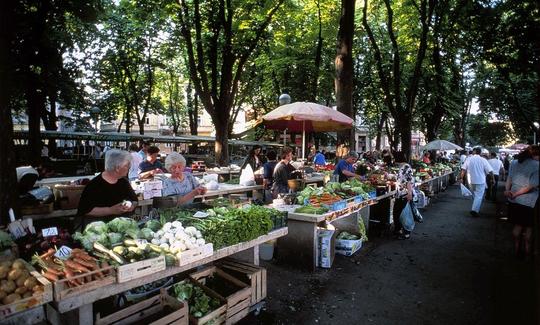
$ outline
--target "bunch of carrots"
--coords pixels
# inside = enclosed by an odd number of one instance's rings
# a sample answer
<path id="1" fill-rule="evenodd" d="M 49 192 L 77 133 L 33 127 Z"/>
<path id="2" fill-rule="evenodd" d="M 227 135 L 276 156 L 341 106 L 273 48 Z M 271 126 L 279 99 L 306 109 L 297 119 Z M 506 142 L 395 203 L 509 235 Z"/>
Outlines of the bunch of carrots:
<path id="1" fill-rule="evenodd" d="M 317 207 L 321 206 L 321 204 L 328 205 L 330 205 L 343 199 L 338 195 L 327 193 L 325 193 L 321 195 L 314 195 L 309 198 L 309 201 L 310 205 Z"/>
<path id="2" fill-rule="evenodd" d="M 81 285 L 85 283 L 104 278 L 108 273 L 109 264 L 106 262 L 100 262 L 83 250 L 78 248 L 72 249 L 71 254 L 66 260 L 59 259 L 55 255 L 57 249 L 51 248 L 42 255 L 35 254 L 33 258 L 33 263 L 41 267 L 43 276 L 52 282 L 55 282 L 66 278 L 68 285 L 72 287 Z"/>

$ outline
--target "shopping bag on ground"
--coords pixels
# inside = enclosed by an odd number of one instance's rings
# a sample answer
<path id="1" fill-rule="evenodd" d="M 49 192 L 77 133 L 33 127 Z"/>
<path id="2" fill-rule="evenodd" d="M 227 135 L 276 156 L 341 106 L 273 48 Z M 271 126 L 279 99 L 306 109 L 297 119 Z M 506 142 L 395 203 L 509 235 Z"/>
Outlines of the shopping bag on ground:
<path id="1" fill-rule="evenodd" d="M 405 230 L 410 232 L 414 229 L 415 225 L 415 222 L 413 214 L 412 208 L 409 201 L 403 209 L 400 215 L 400 221 L 402 225 L 402 226 Z"/>
<path id="2" fill-rule="evenodd" d="M 465 185 L 461 184 L 460 183 L 461 187 L 461 192 L 464 197 L 469 197 L 473 196 L 473 194 Z"/>

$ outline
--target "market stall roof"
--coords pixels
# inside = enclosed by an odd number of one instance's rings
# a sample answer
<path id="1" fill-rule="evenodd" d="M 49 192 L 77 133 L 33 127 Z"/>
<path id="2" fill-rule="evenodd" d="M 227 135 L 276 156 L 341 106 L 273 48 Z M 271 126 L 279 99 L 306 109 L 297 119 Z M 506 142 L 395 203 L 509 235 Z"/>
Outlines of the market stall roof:
<path id="1" fill-rule="evenodd" d="M 68 132 L 43 130 L 41 133 L 41 137 L 45 139 L 81 140 L 106 141 L 111 141 L 118 142 L 144 140 L 156 143 L 179 143 L 202 142 L 214 142 L 216 138 L 209 136 L 197 136 L 191 135 L 169 136 L 163 136 L 147 135 L 120 133 L 115 132 L 97 133 L 75 132 Z M 229 140 L 230 145 L 245 145 L 278 146 L 282 146 L 281 144 L 269 142 L 234 140 Z M 28 139 L 29 135 L 28 131 L 24 130 L 22 131 L 14 131 L 14 138 L 19 139 Z"/>

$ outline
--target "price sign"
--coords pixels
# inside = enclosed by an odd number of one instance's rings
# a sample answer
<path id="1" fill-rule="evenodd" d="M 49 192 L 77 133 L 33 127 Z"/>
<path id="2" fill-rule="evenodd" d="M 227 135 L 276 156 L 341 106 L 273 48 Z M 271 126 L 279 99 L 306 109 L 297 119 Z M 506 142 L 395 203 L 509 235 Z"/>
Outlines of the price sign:
<path id="1" fill-rule="evenodd" d="M 49 227 L 51 228 L 46 228 L 42 229 L 42 233 L 43 237 L 57 236 L 58 235 L 58 231 L 57 227 Z"/>
<path id="2" fill-rule="evenodd" d="M 147 245 L 148 243 L 149 242 L 145 239 L 135 239 L 135 243 L 136 241 L 137 246 L 141 246 L 143 247 Z"/>
<path id="3" fill-rule="evenodd" d="M 193 216 L 193 217 L 200 218 L 206 218 L 209 214 L 205 212 L 199 211 L 197 211 Z"/>
<path id="4" fill-rule="evenodd" d="M 9 224 L 8 228 L 10 232 L 15 239 L 23 237 L 27 235 L 27 233 L 20 221 L 17 220 Z"/>
<path id="5" fill-rule="evenodd" d="M 55 257 L 60 258 L 58 259 L 66 260 L 71 256 L 71 252 L 73 250 L 67 246 L 63 246 L 59 248 L 55 254 Z"/>

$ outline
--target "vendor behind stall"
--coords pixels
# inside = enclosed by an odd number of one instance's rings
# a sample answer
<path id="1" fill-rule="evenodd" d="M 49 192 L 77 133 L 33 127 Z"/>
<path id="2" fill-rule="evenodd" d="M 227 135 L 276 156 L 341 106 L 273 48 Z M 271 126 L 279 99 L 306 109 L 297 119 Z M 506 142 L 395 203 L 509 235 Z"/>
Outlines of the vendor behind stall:
<path id="1" fill-rule="evenodd" d="M 206 194 L 206 188 L 200 185 L 196 178 L 190 173 L 183 173 L 186 166 L 186 160 L 182 155 L 176 152 L 172 152 L 165 160 L 165 167 L 171 174 L 171 178 L 163 178 L 163 188 L 162 192 L 163 196 L 179 195 L 177 205 L 184 205 L 192 203 L 195 196 Z"/>
<path id="2" fill-rule="evenodd" d="M 291 179 L 291 172 L 296 169 L 290 164 L 293 157 L 292 149 L 289 147 L 284 147 L 280 155 L 281 161 L 277 163 L 274 169 L 273 176 L 272 194 L 273 198 L 277 198 L 278 194 L 287 193 L 289 192 L 288 180 Z"/>
<path id="3" fill-rule="evenodd" d="M 109 221 L 118 216 L 123 215 L 130 215 L 134 210 L 137 205 L 138 201 L 137 197 L 126 177 L 130 167 L 131 155 L 127 151 L 112 149 L 105 153 L 105 170 L 89 182 L 82 193 L 77 213 L 77 215 L 83 218 L 82 222 L 83 228 L 87 223 L 98 220 L 105 221 Z"/>
<path id="4" fill-rule="evenodd" d="M 354 151 L 349 151 L 347 155 L 345 155 L 344 159 L 340 160 L 336 166 L 333 174 L 339 176 L 339 182 L 343 182 L 348 180 L 350 178 L 360 178 L 360 175 L 356 175 L 353 165 L 358 159 L 358 154 Z"/>
<path id="5" fill-rule="evenodd" d="M 146 160 L 142 161 L 139 165 L 139 178 L 142 179 L 152 178 L 155 174 L 162 173 L 166 172 L 166 170 L 158 159 L 158 154 L 160 150 L 157 146 L 150 146 L 147 150 Z"/>

